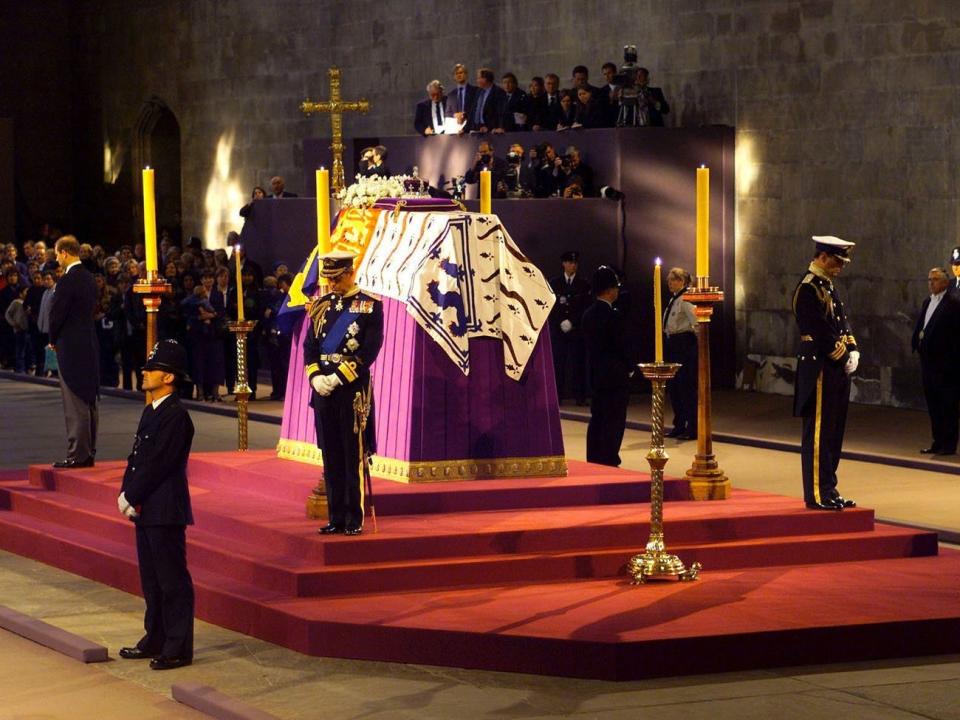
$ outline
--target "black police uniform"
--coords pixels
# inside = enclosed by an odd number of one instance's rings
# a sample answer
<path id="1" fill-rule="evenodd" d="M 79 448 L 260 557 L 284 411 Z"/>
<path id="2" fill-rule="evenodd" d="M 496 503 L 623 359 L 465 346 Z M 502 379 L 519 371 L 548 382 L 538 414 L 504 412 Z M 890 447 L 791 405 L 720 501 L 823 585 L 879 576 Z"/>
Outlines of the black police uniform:
<path id="1" fill-rule="evenodd" d="M 619 467 L 621 462 L 619 451 L 624 434 L 629 396 L 629 378 L 635 368 L 635 361 L 628 346 L 622 314 L 609 303 L 598 298 L 584 313 L 583 324 L 592 394 L 591 403 L 591 417 L 587 432 L 587 462 Z M 602 292 L 604 288 L 597 282 L 599 271 L 594 277 L 595 292 Z M 611 273 L 616 273 L 611 268 L 604 268 Z"/>
<path id="2" fill-rule="evenodd" d="M 354 532 L 362 528 L 364 513 L 364 496 L 363 481 L 367 458 L 375 450 L 373 404 L 370 382 L 370 366 L 378 355 L 383 339 L 383 311 L 381 301 L 355 287 L 342 295 L 330 293 L 319 298 L 311 307 L 310 316 L 311 326 L 304 342 L 304 359 L 308 381 L 319 375 L 335 374 L 341 382 L 326 398 L 312 391 L 311 404 L 315 411 L 318 444 L 322 451 L 330 525 L 340 531 Z"/>
<path id="3" fill-rule="evenodd" d="M 585 404 L 587 393 L 587 377 L 584 339 L 581 326 L 583 314 L 590 303 L 590 284 L 577 273 L 568 281 L 566 275 L 562 273 L 550 281 L 550 286 L 557 299 L 549 317 L 550 333 L 558 399 L 562 401 L 565 397 L 566 377 L 570 374 L 572 394 L 578 404 Z M 567 319 L 572 325 L 572 329 L 564 333 L 560 326 Z M 578 262 L 577 256 L 567 253 L 561 259 L 573 262 Z"/>
<path id="4" fill-rule="evenodd" d="M 187 566 L 185 529 L 193 520 L 186 470 L 195 429 L 187 411 L 175 392 L 164 398 L 156 409 L 148 403 L 143 411 L 123 478 L 121 492 L 139 514 L 134 519 L 141 584 L 146 606 L 144 625 L 146 633 L 136 647 L 144 656 L 158 656 L 190 662 L 193 655 L 194 588 Z M 179 369 L 181 378 L 185 377 L 186 354 L 181 345 L 176 347 L 183 353 L 176 365 L 165 366 L 166 349 L 174 342 L 163 340 L 148 360 L 144 369 Z"/>
<path id="5" fill-rule="evenodd" d="M 801 452 L 804 498 L 807 505 L 830 505 L 839 497 L 836 472 L 840 459 L 851 384 L 844 367 L 851 351 L 858 349 L 838 293 L 831 280 L 812 263 L 809 270 L 799 283 L 793 297 L 793 307 L 801 338 L 798 355 L 793 414 L 803 418 Z"/>

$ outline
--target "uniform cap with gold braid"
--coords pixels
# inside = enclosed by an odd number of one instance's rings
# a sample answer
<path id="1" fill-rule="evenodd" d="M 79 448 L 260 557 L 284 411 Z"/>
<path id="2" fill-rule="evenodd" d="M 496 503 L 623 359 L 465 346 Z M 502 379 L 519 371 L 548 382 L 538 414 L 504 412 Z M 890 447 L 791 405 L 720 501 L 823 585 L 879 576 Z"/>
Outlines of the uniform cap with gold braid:
<path id="1" fill-rule="evenodd" d="M 815 253 L 825 252 L 837 257 L 845 263 L 850 262 L 852 258 L 849 255 L 851 249 L 855 246 L 855 242 L 844 240 L 834 236 L 812 236 L 813 241 L 816 243 Z"/>
<path id="2" fill-rule="evenodd" d="M 319 257 L 320 267 L 320 275 L 325 278 L 333 279 L 353 269 L 353 264 L 356 254 L 343 250 L 335 250 L 324 254 Z"/>

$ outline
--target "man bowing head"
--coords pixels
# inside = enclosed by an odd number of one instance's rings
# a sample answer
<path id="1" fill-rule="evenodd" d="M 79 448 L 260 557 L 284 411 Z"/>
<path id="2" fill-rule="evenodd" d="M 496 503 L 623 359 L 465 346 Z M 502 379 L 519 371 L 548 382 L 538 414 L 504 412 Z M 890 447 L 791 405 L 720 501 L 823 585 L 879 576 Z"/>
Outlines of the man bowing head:
<path id="1" fill-rule="evenodd" d="M 135 646 L 122 648 L 119 654 L 123 659 L 151 659 L 150 669 L 163 670 L 189 665 L 193 657 L 194 590 L 186 559 L 185 527 L 193 523 L 186 471 L 195 427 L 175 391 L 179 382 L 188 382 L 186 349 L 173 340 L 162 340 L 155 345 L 143 368 L 143 389 L 153 401 L 144 407 L 118 497 L 118 510 L 136 524 L 136 542 L 142 589 L 146 605 L 144 625 L 146 633 Z"/>
<path id="2" fill-rule="evenodd" d="M 370 384 L 370 368 L 379 353 L 383 337 L 383 313 L 381 300 L 362 292 L 354 282 L 354 254 L 343 251 L 332 251 L 319 257 L 320 275 L 328 280 L 330 292 L 317 299 L 311 306 L 309 314 L 310 328 L 304 341 L 305 370 L 312 389 L 311 404 L 314 409 L 318 444 L 321 448 L 329 513 L 329 523 L 318 531 L 322 534 L 342 533 L 357 536 L 362 532 L 364 513 L 364 485 L 369 457 L 375 451 L 372 394 Z"/>

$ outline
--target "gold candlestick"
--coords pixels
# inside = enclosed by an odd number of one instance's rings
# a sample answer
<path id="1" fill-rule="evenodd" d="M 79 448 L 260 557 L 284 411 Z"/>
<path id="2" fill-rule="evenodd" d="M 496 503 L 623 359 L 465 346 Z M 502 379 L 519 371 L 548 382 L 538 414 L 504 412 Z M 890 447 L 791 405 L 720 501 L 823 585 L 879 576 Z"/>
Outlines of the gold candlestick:
<path id="1" fill-rule="evenodd" d="M 238 451 L 244 451 L 248 450 L 248 399 L 252 391 L 247 382 L 247 364 L 246 360 L 247 334 L 253 330 L 256 322 L 247 320 L 227 322 L 227 328 L 236 335 L 237 361 L 237 373 L 235 389 L 235 395 L 238 413 Z"/>
<path id="2" fill-rule="evenodd" d="M 712 448 L 712 400 L 709 329 L 714 306 L 723 301 L 724 295 L 720 288 L 710 286 L 708 277 L 698 275 L 696 289 L 685 293 L 682 298 L 694 305 L 697 319 L 698 373 L 698 422 L 697 451 L 691 467 L 686 473 L 689 482 L 692 500 L 729 499 L 731 490 L 731 483 L 719 466 Z"/>
<path id="3" fill-rule="evenodd" d="M 688 570 L 678 557 L 666 552 L 663 528 L 663 470 L 669 458 L 663 443 L 663 412 L 665 383 L 675 376 L 681 364 L 656 362 L 640 364 L 640 370 L 653 386 L 651 446 L 646 458 L 651 468 L 651 507 L 650 536 L 644 552 L 629 559 L 628 570 L 635 584 L 641 584 L 649 580 L 695 580 L 701 568 L 700 563 L 694 562 Z"/>
<path id="4" fill-rule="evenodd" d="M 146 348 L 145 357 L 149 356 L 157 342 L 158 312 L 163 296 L 170 294 L 172 290 L 172 285 L 159 275 L 156 270 L 148 270 L 146 279 L 139 279 L 133 286 L 133 293 L 141 295 L 146 312 Z M 145 401 L 148 403 L 152 401 L 151 393 L 146 393 Z"/>

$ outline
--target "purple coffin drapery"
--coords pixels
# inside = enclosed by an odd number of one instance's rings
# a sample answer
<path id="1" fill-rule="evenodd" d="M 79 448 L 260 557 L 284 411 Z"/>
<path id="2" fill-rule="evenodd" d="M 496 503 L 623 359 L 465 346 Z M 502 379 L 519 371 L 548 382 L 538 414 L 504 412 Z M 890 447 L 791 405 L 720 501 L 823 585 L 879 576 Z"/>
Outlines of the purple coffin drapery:
<path id="1" fill-rule="evenodd" d="M 384 344 L 372 371 L 376 421 L 377 452 L 372 462 L 374 475 L 405 482 L 439 481 L 495 477 L 564 476 L 566 468 L 548 331 L 541 332 L 522 377 L 516 382 L 505 374 L 503 342 L 492 338 L 470 339 L 470 373 L 466 376 L 397 300 L 384 298 Z M 310 389 L 303 371 L 302 343 L 307 324 L 302 322 L 295 333 L 278 454 L 284 458 L 319 463 L 313 413 L 309 406 Z"/>

